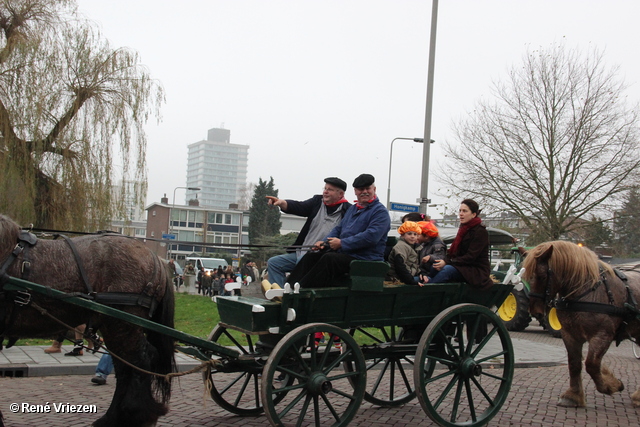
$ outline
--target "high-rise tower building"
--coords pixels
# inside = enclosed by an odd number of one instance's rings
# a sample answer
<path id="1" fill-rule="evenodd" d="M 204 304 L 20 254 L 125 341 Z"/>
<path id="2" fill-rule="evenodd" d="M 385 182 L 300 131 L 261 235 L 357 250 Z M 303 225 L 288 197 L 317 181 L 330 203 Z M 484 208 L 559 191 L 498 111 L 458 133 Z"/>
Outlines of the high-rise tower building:
<path id="1" fill-rule="evenodd" d="M 186 201 L 197 197 L 201 206 L 228 209 L 230 204 L 238 203 L 242 189 L 246 186 L 248 155 L 249 145 L 230 144 L 230 130 L 218 128 L 208 129 L 207 139 L 188 145 L 187 187 L 200 188 L 198 191 L 186 190 Z"/>

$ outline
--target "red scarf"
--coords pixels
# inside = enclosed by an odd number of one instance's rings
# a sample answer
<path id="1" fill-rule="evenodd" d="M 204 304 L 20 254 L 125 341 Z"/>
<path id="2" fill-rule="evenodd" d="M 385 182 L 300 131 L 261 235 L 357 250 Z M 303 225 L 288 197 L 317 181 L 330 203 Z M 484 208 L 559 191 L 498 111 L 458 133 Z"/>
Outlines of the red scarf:
<path id="1" fill-rule="evenodd" d="M 345 198 L 342 198 L 342 199 L 336 202 L 331 204 L 326 204 L 325 202 L 325 206 L 329 207 L 333 207 L 343 203 L 348 202 Z"/>
<path id="2" fill-rule="evenodd" d="M 478 225 L 483 221 L 477 216 L 461 226 L 458 231 L 456 237 L 447 252 L 447 255 L 452 256 L 456 255 L 457 250 L 460 243 L 463 238 L 470 229 Z"/>
<path id="3" fill-rule="evenodd" d="M 364 209 L 377 199 L 377 195 L 370 200 L 368 201 L 366 205 L 361 205 L 356 199 L 354 202 L 358 210 Z"/>

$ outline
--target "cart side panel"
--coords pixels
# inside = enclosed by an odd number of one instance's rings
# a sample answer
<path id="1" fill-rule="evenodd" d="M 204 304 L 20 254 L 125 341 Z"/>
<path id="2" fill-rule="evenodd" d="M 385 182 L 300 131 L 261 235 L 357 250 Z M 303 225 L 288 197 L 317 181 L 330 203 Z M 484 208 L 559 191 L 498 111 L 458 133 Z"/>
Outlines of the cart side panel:
<path id="1" fill-rule="evenodd" d="M 386 285 L 382 292 L 369 292 L 355 291 L 344 288 L 327 288 L 308 290 L 301 290 L 299 294 L 285 295 L 283 303 L 293 308 L 296 312 L 295 325 L 316 322 L 330 323 L 342 327 L 348 327 L 362 325 L 374 325 L 381 326 L 394 324 L 399 325 L 428 321 L 438 314 L 442 309 L 459 302 L 463 285 L 457 283 L 451 284 L 432 285 L 427 287 L 422 287 L 407 285 Z M 287 325 L 287 329 L 294 325 Z"/>
<path id="2" fill-rule="evenodd" d="M 455 304 L 460 294 L 462 285 L 458 283 L 451 283 L 447 284 L 437 284 L 421 287 L 406 285 L 395 291 L 399 294 L 394 308 L 395 310 L 393 318 L 395 324 L 402 325 L 417 323 L 427 323 L 445 308 Z"/>
<path id="3" fill-rule="evenodd" d="M 276 327 L 280 324 L 281 311 L 282 307 L 280 303 L 270 301 L 263 299 L 252 297 L 247 297 L 229 296 L 229 297 L 216 297 L 218 311 L 220 316 L 220 321 L 228 325 L 232 325 L 242 330 L 254 332 L 261 332 L 269 330 L 269 328 Z"/>

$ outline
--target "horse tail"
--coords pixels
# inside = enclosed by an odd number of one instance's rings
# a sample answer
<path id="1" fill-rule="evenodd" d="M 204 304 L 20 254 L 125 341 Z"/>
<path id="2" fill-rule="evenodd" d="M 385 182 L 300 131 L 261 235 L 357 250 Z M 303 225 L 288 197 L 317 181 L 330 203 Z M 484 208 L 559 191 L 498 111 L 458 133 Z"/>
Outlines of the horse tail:
<path id="1" fill-rule="evenodd" d="M 147 331 L 147 341 L 156 348 L 157 354 L 152 363 L 152 371 L 162 374 L 168 374 L 176 371 L 176 367 L 174 355 L 175 351 L 175 339 L 159 332 Z M 152 316 L 152 320 L 167 327 L 174 328 L 174 320 L 175 298 L 173 290 L 173 284 L 166 268 L 162 268 L 159 276 L 163 282 L 164 290 L 164 295 L 159 305 Z M 163 404 L 169 401 L 171 393 L 171 382 L 156 376 L 153 380 L 153 387 L 154 391 L 161 399 Z"/>

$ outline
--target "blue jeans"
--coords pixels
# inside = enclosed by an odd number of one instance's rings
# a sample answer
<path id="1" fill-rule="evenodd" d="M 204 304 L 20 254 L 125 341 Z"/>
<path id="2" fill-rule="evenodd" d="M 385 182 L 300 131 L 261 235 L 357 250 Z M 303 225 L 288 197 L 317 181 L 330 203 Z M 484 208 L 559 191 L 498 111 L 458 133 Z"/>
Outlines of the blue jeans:
<path id="1" fill-rule="evenodd" d="M 268 275 L 270 284 L 276 283 L 282 287 L 286 280 L 285 273 L 292 271 L 300 259 L 296 252 L 292 252 L 272 257 L 268 261 Z"/>
<path id="2" fill-rule="evenodd" d="M 96 375 L 106 379 L 108 375 L 112 372 L 113 368 L 113 363 L 112 358 L 109 353 L 104 353 L 101 357 L 97 366 L 96 371 Z"/>
<path id="3" fill-rule="evenodd" d="M 464 278 L 458 270 L 454 266 L 447 264 L 432 278 L 430 278 L 428 283 L 435 283 L 458 282 L 463 282 Z"/>

